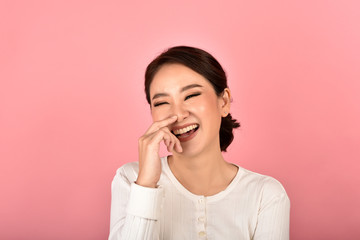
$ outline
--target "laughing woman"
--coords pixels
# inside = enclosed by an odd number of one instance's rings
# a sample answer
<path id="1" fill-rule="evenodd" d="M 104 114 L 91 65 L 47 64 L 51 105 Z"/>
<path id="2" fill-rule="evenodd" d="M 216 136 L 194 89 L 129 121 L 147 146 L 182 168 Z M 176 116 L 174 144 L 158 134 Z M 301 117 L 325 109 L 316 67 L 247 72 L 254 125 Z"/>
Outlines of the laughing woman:
<path id="1" fill-rule="evenodd" d="M 222 154 L 233 141 L 233 129 L 240 126 L 230 115 L 231 92 L 228 87 L 225 73 L 218 61 L 208 53 L 198 48 L 180 46 L 171 48 L 161 54 L 148 65 L 145 76 L 145 89 L 147 101 L 150 105 L 153 122 L 144 135 L 139 138 L 139 161 L 128 163 L 118 169 L 112 183 L 111 215 L 109 240 L 138 240 L 151 239 L 172 240 L 203 239 L 220 240 L 224 239 L 283 240 L 289 239 L 289 218 L 290 204 L 289 199 L 282 185 L 274 178 L 249 171 L 235 164 L 225 161 Z M 165 144 L 171 155 L 163 157 L 158 156 L 161 141 Z"/>

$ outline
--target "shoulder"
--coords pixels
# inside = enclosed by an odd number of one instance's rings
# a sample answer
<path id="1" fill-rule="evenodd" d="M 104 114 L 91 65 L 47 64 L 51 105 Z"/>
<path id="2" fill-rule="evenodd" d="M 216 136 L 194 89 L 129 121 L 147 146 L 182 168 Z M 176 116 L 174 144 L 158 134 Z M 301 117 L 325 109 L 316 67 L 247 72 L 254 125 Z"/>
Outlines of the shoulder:
<path id="1" fill-rule="evenodd" d="M 138 175 L 139 169 L 139 163 L 137 162 L 130 162 L 123 165 L 119 168 L 116 171 L 116 173 L 114 177 L 114 181 L 118 180 L 122 180 L 127 182 L 130 183 L 136 181 Z"/>
<path id="2" fill-rule="evenodd" d="M 116 173 L 114 177 L 114 181 L 118 180 L 125 181 L 129 183 L 135 182 L 138 176 L 139 170 L 139 162 L 137 161 L 133 161 L 135 162 L 130 162 L 123 165 L 116 170 Z M 166 157 L 161 157 L 160 160 L 162 163 L 162 173 L 163 175 L 164 167 L 165 163 L 166 165 Z"/>
<path id="3" fill-rule="evenodd" d="M 239 167 L 239 172 L 241 169 L 242 173 L 242 177 L 241 181 L 242 181 L 249 187 L 255 190 L 263 197 L 268 198 L 270 198 L 278 196 L 285 196 L 287 197 L 286 191 L 282 184 L 278 180 L 273 177 L 266 175 L 258 173 Z"/>

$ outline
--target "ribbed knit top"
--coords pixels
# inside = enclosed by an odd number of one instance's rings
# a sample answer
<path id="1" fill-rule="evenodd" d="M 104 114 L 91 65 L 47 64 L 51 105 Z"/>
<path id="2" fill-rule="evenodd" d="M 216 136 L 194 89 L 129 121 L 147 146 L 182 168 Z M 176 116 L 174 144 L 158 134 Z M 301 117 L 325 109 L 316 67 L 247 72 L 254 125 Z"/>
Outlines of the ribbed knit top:
<path id="1" fill-rule="evenodd" d="M 127 239 L 136 240 L 152 239 L 171 240 L 199 239 L 218 240 L 246 239 L 261 240 L 289 240 L 289 221 L 290 201 L 283 186 L 274 178 L 249 171 L 239 166 L 238 172 L 226 189 L 214 195 L 205 197 L 191 193 L 176 179 L 169 167 L 167 157 L 161 158 L 162 170 L 158 188 L 148 188 L 140 186 L 134 183 L 138 174 L 138 162 L 127 163 L 118 169 L 112 183 L 111 215 L 109 240 L 123 240 Z"/>

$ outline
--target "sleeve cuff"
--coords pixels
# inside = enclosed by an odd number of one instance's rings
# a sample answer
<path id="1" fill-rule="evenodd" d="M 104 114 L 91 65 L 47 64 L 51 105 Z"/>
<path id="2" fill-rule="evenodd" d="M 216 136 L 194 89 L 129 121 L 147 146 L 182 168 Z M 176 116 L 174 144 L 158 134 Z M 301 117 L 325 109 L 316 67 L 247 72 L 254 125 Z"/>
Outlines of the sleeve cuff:
<path id="1" fill-rule="evenodd" d="M 151 188 L 140 186 L 135 183 L 131 183 L 130 194 L 129 200 L 127 208 L 127 213 L 136 216 L 140 217 L 154 220 L 158 220 L 160 213 L 160 209 L 162 205 L 163 197 L 163 190 L 161 186 L 155 188 Z"/>

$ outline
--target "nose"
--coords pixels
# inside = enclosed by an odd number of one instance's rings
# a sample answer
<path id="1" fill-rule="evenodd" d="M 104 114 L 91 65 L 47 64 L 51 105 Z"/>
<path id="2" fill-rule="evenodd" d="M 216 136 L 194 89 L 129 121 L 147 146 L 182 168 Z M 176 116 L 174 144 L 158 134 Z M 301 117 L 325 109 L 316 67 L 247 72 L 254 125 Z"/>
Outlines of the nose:
<path id="1" fill-rule="evenodd" d="M 189 116 L 189 112 L 183 104 L 174 104 L 172 107 L 172 115 L 176 115 L 178 117 L 177 120 L 179 122 L 183 121 L 184 120 Z"/>

